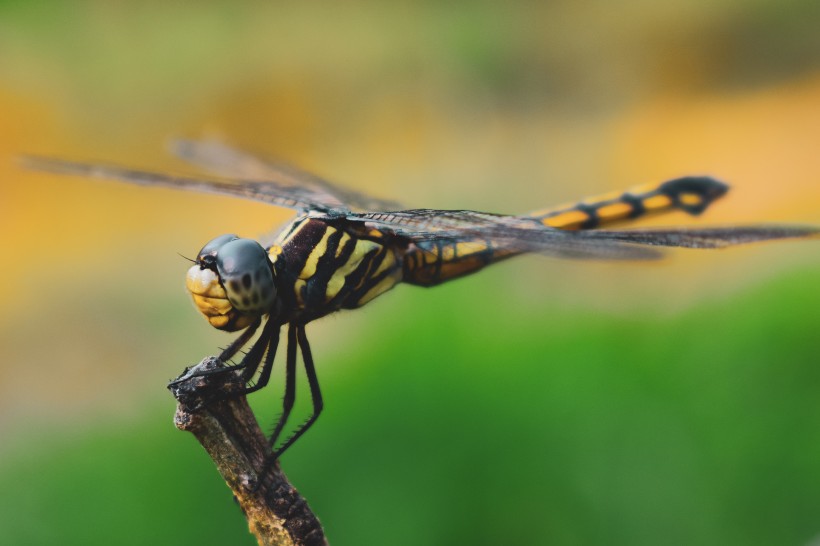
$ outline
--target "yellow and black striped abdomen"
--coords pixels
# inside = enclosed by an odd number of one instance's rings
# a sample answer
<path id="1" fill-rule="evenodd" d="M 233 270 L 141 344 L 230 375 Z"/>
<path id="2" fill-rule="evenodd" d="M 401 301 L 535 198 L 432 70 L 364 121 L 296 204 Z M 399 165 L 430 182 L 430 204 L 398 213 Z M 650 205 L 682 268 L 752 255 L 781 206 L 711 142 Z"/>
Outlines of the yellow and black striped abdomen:
<path id="1" fill-rule="evenodd" d="M 311 320 L 343 308 L 355 308 L 363 305 L 391 288 L 401 280 L 401 262 L 394 247 L 388 243 L 380 232 L 372 230 L 366 232 L 346 222 L 331 222 L 306 216 L 296 220 L 269 249 L 269 255 L 286 293 L 291 307 L 300 318 Z"/>
<path id="2" fill-rule="evenodd" d="M 566 230 L 592 229 L 638 218 L 646 215 L 675 210 L 681 210 L 694 215 L 700 214 L 715 200 L 725 194 L 728 189 L 727 185 L 709 177 L 686 177 L 668 181 L 661 184 L 640 186 L 622 193 L 612 193 L 585 200 L 577 204 L 532 212 L 528 215 L 538 220 L 546 226 Z"/>
<path id="3" fill-rule="evenodd" d="M 685 177 L 654 185 L 647 185 L 624 192 L 605 195 L 583 201 L 573 205 L 537 211 L 519 219 L 532 219 L 550 228 L 569 230 L 592 229 L 623 221 L 627 221 L 651 214 L 675 210 L 682 210 L 691 214 L 700 214 L 716 199 L 726 193 L 728 186 L 710 177 Z M 492 263 L 520 254 L 522 250 L 513 248 L 501 241 L 466 237 L 446 243 L 440 240 L 418 241 L 409 247 L 404 257 L 404 281 L 411 284 L 430 286 L 474 272 Z"/>
<path id="4" fill-rule="evenodd" d="M 472 239 L 467 238 L 460 240 L 455 240 L 451 242 L 433 241 L 426 241 L 416 242 L 408 248 L 404 256 L 404 268 L 403 281 L 411 284 L 425 286 L 431 286 L 472 273 L 490 264 L 520 253 L 519 251 L 501 248 L 493 244 L 493 240 L 483 239 Z"/>

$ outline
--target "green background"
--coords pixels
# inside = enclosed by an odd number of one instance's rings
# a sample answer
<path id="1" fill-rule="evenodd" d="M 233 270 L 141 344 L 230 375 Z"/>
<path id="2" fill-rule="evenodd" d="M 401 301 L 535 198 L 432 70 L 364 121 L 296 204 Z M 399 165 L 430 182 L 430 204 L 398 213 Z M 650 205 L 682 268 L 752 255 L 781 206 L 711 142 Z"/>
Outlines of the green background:
<path id="1" fill-rule="evenodd" d="M 820 43 L 817 2 L 628 2 L 317 4 L 222 3 L 0 2 L 0 224 L 4 254 L 0 353 L 0 544 L 254 544 L 242 516 L 201 447 L 172 426 L 173 400 L 163 388 L 167 380 L 229 340 L 196 316 L 181 285 L 187 256 L 220 232 L 260 235 L 289 219 L 288 211 L 235 200 L 24 173 L 12 158 L 24 151 L 182 171 L 185 167 L 162 155 L 166 137 L 214 135 L 306 166 L 357 189 L 400 200 L 411 206 L 518 212 L 688 173 L 708 172 L 731 181 L 734 191 L 702 220 L 676 215 L 653 222 L 667 225 L 767 221 L 820 223 Z M 521 257 L 435 290 L 401 286 L 361 310 L 330 316 L 308 327 L 327 408 L 318 423 L 282 460 L 283 469 L 320 517 L 332 544 L 760 544 L 809 544 L 820 535 L 820 310 L 820 248 L 815 241 L 714 252 L 673 252 L 663 264 L 604 264 Z M 251 398 L 261 422 L 272 428 L 280 398 L 281 380 Z M 298 412 L 309 411 L 303 383 Z"/>

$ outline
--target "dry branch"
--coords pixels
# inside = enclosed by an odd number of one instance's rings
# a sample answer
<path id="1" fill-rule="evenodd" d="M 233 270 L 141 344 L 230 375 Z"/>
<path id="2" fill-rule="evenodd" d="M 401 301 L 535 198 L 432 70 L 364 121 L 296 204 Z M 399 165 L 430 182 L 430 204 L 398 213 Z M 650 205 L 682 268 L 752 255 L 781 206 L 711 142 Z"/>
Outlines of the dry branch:
<path id="1" fill-rule="evenodd" d="M 268 443 L 244 396 L 229 396 L 240 391 L 244 385 L 234 373 L 229 372 L 200 376 L 194 374 L 222 367 L 222 363 L 215 357 L 208 357 L 175 380 L 169 388 L 178 402 L 174 424 L 180 429 L 192 432 L 206 450 L 233 493 L 248 521 L 250 531 L 256 536 L 261 546 L 319 546 L 327 544 L 321 525 L 302 497 L 288 481 L 277 463 L 265 466 L 266 457 L 270 452 Z M 215 398 L 226 398 L 220 402 L 206 403 Z"/>

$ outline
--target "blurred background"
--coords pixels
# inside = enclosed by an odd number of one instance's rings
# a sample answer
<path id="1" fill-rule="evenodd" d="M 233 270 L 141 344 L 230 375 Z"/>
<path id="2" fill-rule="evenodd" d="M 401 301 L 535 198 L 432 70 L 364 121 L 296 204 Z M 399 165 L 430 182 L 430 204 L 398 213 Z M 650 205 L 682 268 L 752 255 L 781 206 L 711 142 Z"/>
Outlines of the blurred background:
<path id="1" fill-rule="evenodd" d="M 172 425 L 174 404 L 165 382 L 230 340 L 196 315 L 183 288 L 184 259 L 218 234 L 263 235 L 290 218 L 290 211 L 239 200 L 23 172 L 14 161 L 23 152 L 183 172 L 191 170 L 164 153 L 171 136 L 214 137 L 299 164 L 340 183 L 415 207 L 462 208 L 514 213 L 686 174 L 710 173 L 733 184 L 732 193 L 699 219 L 676 215 L 641 224 L 820 223 L 820 3 L 813 0 L 462 2 L 345 2 L 284 5 L 265 2 L 32 2 L 0 0 L 0 229 L 3 252 L 0 330 L 0 540 L 1 544 L 254 544 L 242 516 L 202 448 Z M 794 242 L 710 252 L 678 251 L 660 264 L 605 264 L 522 257 L 436 289 L 401 287 L 361 310 L 327 317 L 309 328 L 327 409 L 317 424 L 282 460 L 284 469 L 321 519 L 332 544 L 625 544 L 809 544 L 820 535 L 820 243 Z M 281 400 L 280 382 L 252 396 L 260 419 L 270 430 Z"/>

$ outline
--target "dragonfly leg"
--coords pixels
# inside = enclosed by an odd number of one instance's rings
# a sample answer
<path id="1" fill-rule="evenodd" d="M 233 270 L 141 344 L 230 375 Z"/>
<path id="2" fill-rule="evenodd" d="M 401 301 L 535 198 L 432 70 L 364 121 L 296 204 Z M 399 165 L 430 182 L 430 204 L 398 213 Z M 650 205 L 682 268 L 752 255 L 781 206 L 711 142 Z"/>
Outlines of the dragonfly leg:
<path id="1" fill-rule="evenodd" d="M 259 378 L 255 384 L 247 388 L 242 392 L 246 395 L 256 391 L 266 386 L 269 381 L 273 367 L 274 359 L 278 348 L 279 338 L 279 331 L 271 328 L 270 337 L 264 363 Z M 251 381 L 256 370 L 255 368 L 246 367 L 242 374 L 242 379 L 246 384 Z"/>
<path id="2" fill-rule="evenodd" d="M 271 461 L 275 461 L 300 437 L 310 428 L 317 419 L 323 408 L 323 402 L 316 372 L 309 344 L 305 332 L 304 325 L 291 326 L 291 328 L 296 330 L 296 337 L 303 356 L 304 363 L 306 374 L 308 379 L 313 407 L 313 412 L 309 419 L 301 425 L 287 441 L 274 451 Z"/>
<path id="3" fill-rule="evenodd" d="M 273 321 L 269 320 L 263 329 L 262 333 L 239 364 L 217 370 L 223 372 L 227 370 L 242 370 L 242 380 L 246 383 L 253 377 L 260 365 L 267 351 L 268 353 L 274 337 L 278 340 L 278 324 Z M 247 388 L 237 393 L 219 397 L 224 398 L 247 394 Z M 268 358 L 265 365 L 268 368 L 268 359 L 272 367 L 273 355 Z"/>
<path id="4" fill-rule="evenodd" d="M 229 361 L 251 338 L 256 332 L 261 322 L 261 317 L 259 317 L 249 326 L 226 348 L 222 352 L 218 357 L 220 361 L 224 363 Z M 232 365 L 196 372 L 190 375 L 184 375 L 184 381 L 193 377 L 201 377 L 219 374 L 238 370 L 249 367 L 247 361 L 250 351 L 239 364 Z M 171 382 L 171 385 L 178 384 L 183 378 Z M 254 344 L 254 348 L 259 344 Z"/>
<path id="5" fill-rule="evenodd" d="M 258 317 L 254 322 L 243 331 L 241 335 L 234 340 L 228 347 L 223 350 L 219 357 L 222 362 L 228 362 L 251 338 L 255 333 L 261 322 L 262 318 Z"/>
<path id="6" fill-rule="evenodd" d="M 286 382 L 282 413 L 269 440 L 269 444 L 272 450 L 275 445 L 278 438 L 287 422 L 295 401 L 296 374 L 297 352 L 297 341 L 296 336 L 298 326 L 291 324 L 288 331 L 287 359 L 286 360 Z"/>
<path id="7" fill-rule="evenodd" d="M 208 370 L 188 375 L 184 375 L 171 383 L 172 387 L 195 377 L 201 377 L 234 372 L 238 370 L 242 370 L 241 378 L 244 385 L 253 377 L 266 354 L 265 365 L 260 379 L 265 383 L 269 377 L 278 340 L 278 332 L 279 324 L 269 320 L 266 324 L 260 336 L 245 355 L 240 363 L 234 366 L 225 367 Z M 251 391 L 256 390 L 256 386 L 239 388 L 217 389 L 205 395 L 192 409 L 195 411 L 219 401 L 244 395 Z"/>

